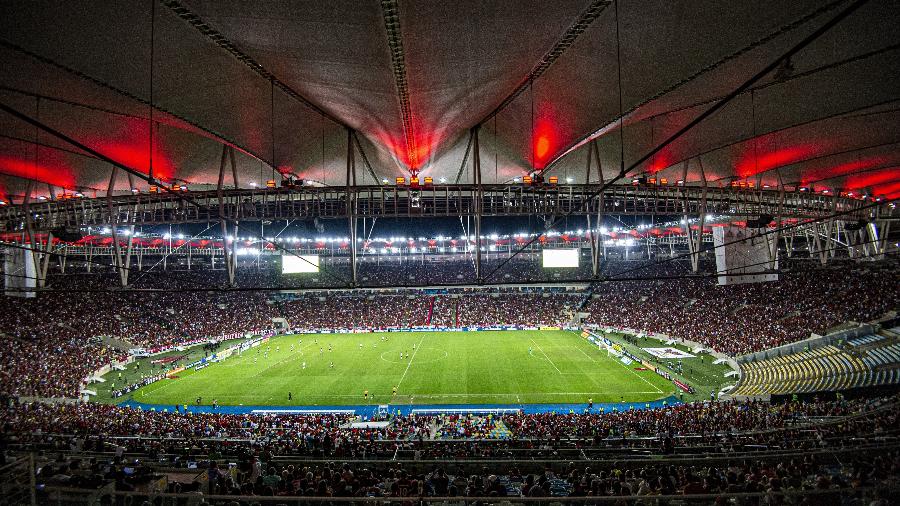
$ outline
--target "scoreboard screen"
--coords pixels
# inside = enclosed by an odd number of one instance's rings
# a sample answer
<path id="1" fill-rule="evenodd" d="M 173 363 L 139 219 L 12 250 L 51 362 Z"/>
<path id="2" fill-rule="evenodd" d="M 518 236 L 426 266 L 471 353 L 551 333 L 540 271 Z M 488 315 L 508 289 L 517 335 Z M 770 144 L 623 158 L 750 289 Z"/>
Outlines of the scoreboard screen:
<path id="1" fill-rule="evenodd" d="M 314 273 L 319 272 L 319 255 L 282 255 L 282 270 L 283 274 L 302 273 Z"/>
<path id="2" fill-rule="evenodd" d="M 567 249 L 543 249 L 543 268 L 575 268 L 579 267 L 579 259 L 580 261 L 579 249 L 575 248 L 571 248 Z"/>

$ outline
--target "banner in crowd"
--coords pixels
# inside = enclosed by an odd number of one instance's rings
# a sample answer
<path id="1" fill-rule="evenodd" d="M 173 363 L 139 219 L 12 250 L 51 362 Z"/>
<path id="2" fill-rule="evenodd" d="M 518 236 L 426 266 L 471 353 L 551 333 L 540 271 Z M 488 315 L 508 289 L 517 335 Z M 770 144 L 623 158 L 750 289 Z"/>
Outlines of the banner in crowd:
<path id="1" fill-rule="evenodd" d="M 295 334 L 348 334 L 375 333 L 384 332 L 388 333 L 403 332 L 463 332 L 486 331 L 529 330 L 563 330 L 559 327 L 543 327 L 519 325 L 494 325 L 490 326 L 477 326 L 455 327 L 433 326 L 390 327 L 375 329 L 333 329 L 311 328 L 295 328 L 290 331 Z M 564 330 L 581 330 L 577 327 L 565 327 Z"/>
<path id="2" fill-rule="evenodd" d="M 673 347 L 666 348 L 642 348 L 643 350 L 652 355 L 661 359 L 672 359 L 695 358 L 695 355 L 686 352 Z"/>

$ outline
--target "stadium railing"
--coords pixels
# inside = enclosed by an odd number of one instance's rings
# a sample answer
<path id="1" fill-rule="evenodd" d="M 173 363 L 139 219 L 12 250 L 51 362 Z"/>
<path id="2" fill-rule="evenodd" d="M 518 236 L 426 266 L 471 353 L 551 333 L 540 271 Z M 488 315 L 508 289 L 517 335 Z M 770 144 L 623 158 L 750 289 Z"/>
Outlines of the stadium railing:
<path id="1" fill-rule="evenodd" d="M 851 498 L 859 504 L 867 504 L 878 499 L 887 499 L 900 493 L 900 486 L 854 487 L 800 490 L 784 490 L 747 493 L 605 496 L 574 497 L 570 496 L 526 497 L 475 497 L 463 496 L 441 497 L 395 496 L 337 497 L 205 495 L 192 493 L 148 493 L 117 491 L 94 491 L 86 495 L 84 490 L 61 487 L 47 487 L 43 490 L 39 501 L 32 504 L 93 504 L 97 503 L 152 504 L 159 506 L 180 506 L 186 504 L 228 505 L 237 504 L 324 506 L 342 504 L 354 505 L 367 504 L 416 504 L 421 506 L 508 505 L 518 504 L 555 505 L 635 504 L 706 505 L 721 504 L 721 500 L 733 500 L 738 504 L 801 504 L 804 500 L 811 504 L 825 504 Z"/>

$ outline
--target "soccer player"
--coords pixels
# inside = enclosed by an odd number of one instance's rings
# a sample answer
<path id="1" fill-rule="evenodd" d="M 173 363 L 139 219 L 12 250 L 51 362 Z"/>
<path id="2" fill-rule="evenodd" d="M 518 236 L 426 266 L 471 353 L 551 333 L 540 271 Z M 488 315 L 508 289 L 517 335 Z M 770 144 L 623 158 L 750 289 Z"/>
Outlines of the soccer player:
<path id="1" fill-rule="evenodd" d="M 333 350 L 332 344 L 330 343 L 329 342 L 328 349 L 329 347 L 329 352 L 332 352 Z"/>
<path id="2" fill-rule="evenodd" d="M 289 401 L 293 400 L 292 399 L 292 392 L 289 391 L 288 398 Z"/>
<path id="3" fill-rule="evenodd" d="M 366 401 L 367 402 L 368 400 L 369 392 L 370 391 L 366 390 L 364 392 L 364 398 Z"/>
<path id="4" fill-rule="evenodd" d="M 333 369 L 334 367 L 334 363 L 332 362 L 334 361 L 330 362 L 330 368 Z"/>
<path id="5" fill-rule="evenodd" d="M 306 364 L 305 360 L 302 364 L 302 369 L 305 370 L 306 368 Z"/>
<path id="6" fill-rule="evenodd" d="M 392 395 L 395 396 L 397 395 L 397 386 L 394 386 L 392 389 Z"/>
<path id="7" fill-rule="evenodd" d="M 324 350 L 321 346 L 320 348 L 320 354 L 323 354 L 324 352 Z"/>
<path id="8" fill-rule="evenodd" d="M 359 343 L 359 348 L 362 349 L 363 349 L 363 343 Z"/>

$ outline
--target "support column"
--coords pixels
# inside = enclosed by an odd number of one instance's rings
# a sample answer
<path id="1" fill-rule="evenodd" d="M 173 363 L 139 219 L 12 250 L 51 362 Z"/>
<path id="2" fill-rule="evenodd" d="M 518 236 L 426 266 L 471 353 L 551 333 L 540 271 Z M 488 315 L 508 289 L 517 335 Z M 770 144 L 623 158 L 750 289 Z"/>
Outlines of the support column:
<path id="1" fill-rule="evenodd" d="M 482 207 L 482 197 L 483 191 L 481 173 L 479 139 L 478 133 L 480 127 L 476 126 L 472 129 L 473 143 L 473 181 L 475 185 L 474 217 L 475 223 L 475 262 L 476 278 L 477 284 L 482 284 L 484 280 L 481 265 L 481 229 Z"/>
<path id="2" fill-rule="evenodd" d="M 773 270 L 777 269 L 778 260 L 779 244 L 781 237 L 781 231 L 783 222 L 785 191 L 781 174 L 780 169 L 776 169 L 776 173 L 778 181 L 779 194 L 778 213 L 776 220 L 776 227 L 772 241 L 768 243 L 770 249 L 769 254 L 769 262 L 768 269 Z"/>
<path id="3" fill-rule="evenodd" d="M 829 259 L 833 258 L 836 251 L 834 236 L 835 236 L 836 220 L 833 218 L 826 221 L 824 224 L 825 237 L 824 246 L 820 251 L 822 265 L 825 265 Z M 836 208 L 837 198 L 832 198 L 831 212 L 833 216 L 836 212 Z"/>
<path id="4" fill-rule="evenodd" d="M 58 263 L 61 274 L 65 274 L 67 262 L 68 245 L 64 245 L 62 248 L 62 252 L 58 254 Z"/>
<path id="5" fill-rule="evenodd" d="M 869 232 L 874 248 L 874 253 L 878 260 L 883 260 L 888 244 L 887 239 L 890 233 L 891 221 L 887 220 L 882 222 L 880 233 L 877 225 L 874 221 L 869 224 Z"/>
<path id="6" fill-rule="evenodd" d="M 235 247 L 236 241 L 237 223 L 236 218 L 234 224 L 234 234 L 229 242 L 228 221 L 225 210 L 224 183 L 226 160 L 230 157 L 233 176 L 236 175 L 234 156 L 232 148 L 228 146 L 223 146 L 220 164 L 219 175 L 217 185 L 217 197 L 219 205 L 219 211 L 225 261 L 225 265 L 228 277 L 228 282 L 229 286 L 235 286 L 235 272 L 236 260 Z M 235 186 L 237 186 L 237 180 L 235 180 Z"/>
<path id="7" fill-rule="evenodd" d="M 353 131 L 347 128 L 347 143 L 346 192 L 347 214 L 348 218 L 350 259 L 351 269 L 351 282 L 353 287 L 357 286 L 358 282 L 357 253 L 358 255 L 357 234 L 357 219 L 356 214 L 357 210 L 356 199 L 357 198 L 356 187 L 355 154 L 353 148 Z"/>
<path id="8" fill-rule="evenodd" d="M 28 180 L 23 203 L 25 218 L 25 230 L 30 248 L 29 252 L 32 256 L 35 268 L 36 283 L 37 287 L 42 288 L 45 286 L 45 280 L 41 274 L 41 267 L 42 251 L 38 244 L 34 228 L 33 219 L 33 215 L 30 208 L 31 199 L 31 195 L 33 191 L 33 181 Z"/>
<path id="9" fill-rule="evenodd" d="M 113 166 L 107 191 L 107 202 L 110 221 L 110 227 L 112 238 L 114 255 L 113 256 L 113 263 L 119 275 L 120 286 L 125 287 L 128 283 L 127 269 L 125 268 L 122 255 L 121 245 L 119 244 L 117 227 L 118 225 L 118 214 L 115 209 L 112 202 L 112 196 L 119 167 Z"/>
<path id="10" fill-rule="evenodd" d="M 52 232 L 47 232 L 46 242 L 44 248 L 42 263 L 40 266 L 38 276 L 39 280 L 43 280 L 45 285 L 52 251 L 52 244 L 53 236 Z"/>
<path id="11" fill-rule="evenodd" d="M 592 266 L 592 277 L 598 278 L 600 274 L 601 245 L 603 240 L 600 230 L 602 227 L 604 208 L 605 209 L 604 193 L 602 191 L 598 198 L 598 208 L 596 222 L 597 231 L 595 232 L 591 222 L 591 216 L 589 212 L 586 216 L 587 220 L 588 236 L 590 244 Z M 590 143 L 587 156 L 585 184 L 590 188 L 590 177 L 591 173 L 592 157 L 596 160 L 600 188 L 604 185 L 604 178 L 599 154 L 599 150 L 596 139 Z"/>
<path id="12" fill-rule="evenodd" d="M 683 213 L 684 227 L 691 263 L 692 273 L 698 273 L 699 269 L 699 255 L 702 247 L 703 231 L 707 209 L 707 202 L 708 184 L 702 164 L 700 163 L 700 172 L 702 184 L 701 202 L 699 211 L 698 228 L 696 235 L 692 230 L 690 224 L 690 217 L 688 211 L 687 194 L 687 180 L 688 162 L 686 161 L 684 166 L 683 177 L 682 181 L 685 181 L 683 205 Z"/>

